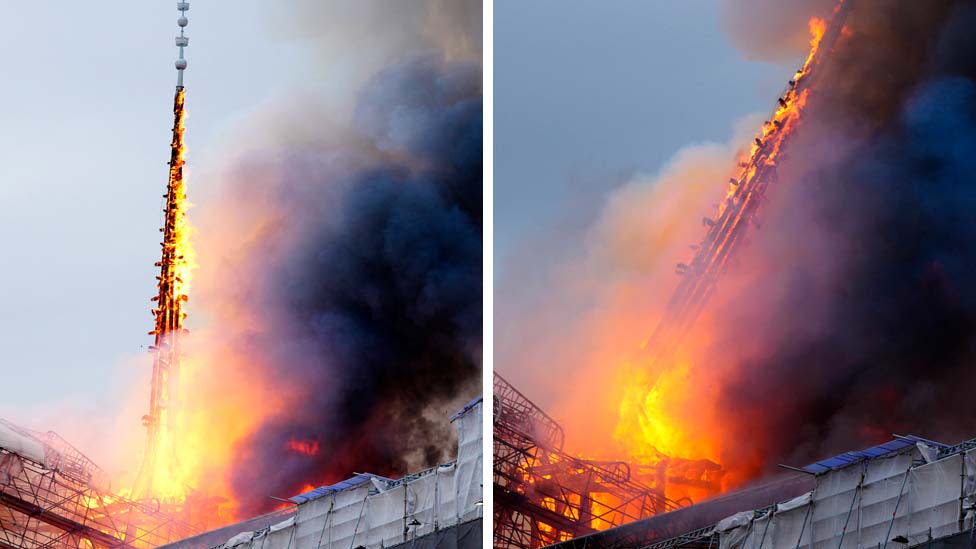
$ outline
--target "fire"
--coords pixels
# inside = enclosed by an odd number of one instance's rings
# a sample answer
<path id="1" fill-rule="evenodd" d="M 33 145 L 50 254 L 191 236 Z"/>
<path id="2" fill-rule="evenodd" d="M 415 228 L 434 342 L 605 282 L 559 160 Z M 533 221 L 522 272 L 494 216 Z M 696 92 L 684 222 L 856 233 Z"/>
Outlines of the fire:
<path id="1" fill-rule="evenodd" d="M 299 440 L 291 439 L 286 444 L 286 448 L 292 452 L 307 456 L 314 456 L 318 454 L 319 450 L 319 445 L 318 441 L 312 440 Z"/>
<path id="2" fill-rule="evenodd" d="M 810 42 L 810 51 L 804 65 L 804 71 L 809 69 L 818 51 L 823 38 L 826 32 L 827 26 L 827 21 L 821 18 L 813 17 L 808 21 L 808 26 L 811 37 Z M 839 9 L 840 4 L 836 5 Z"/>
<path id="3" fill-rule="evenodd" d="M 153 498 L 172 503 L 182 502 L 187 496 L 187 483 L 183 477 L 175 438 L 180 429 L 182 418 L 181 396 L 182 382 L 181 371 L 183 355 L 181 342 L 186 314 L 182 309 L 188 300 L 191 276 L 196 265 L 191 239 L 192 229 L 187 218 L 188 203 L 184 173 L 185 157 L 185 88 L 178 87 L 174 101 L 174 119 L 164 221 L 161 260 L 155 264 L 161 270 L 158 279 L 158 293 L 152 300 L 158 304 L 152 311 L 155 318 L 153 354 L 153 368 L 149 412 L 143 419 L 148 431 L 145 456 L 135 490 L 138 497 Z"/>
<path id="4" fill-rule="evenodd" d="M 172 145 L 177 153 L 171 163 L 170 180 L 170 187 L 174 197 L 172 203 L 174 209 L 172 233 L 172 240 L 175 250 L 174 275 L 175 292 L 183 302 L 188 299 L 193 273 L 197 267 L 195 252 L 191 242 L 193 230 L 186 214 L 191 206 L 187 198 L 186 180 L 184 176 L 186 149 L 184 138 L 186 118 L 185 97 L 185 89 L 181 88 L 176 95 L 174 138 Z"/>
<path id="5" fill-rule="evenodd" d="M 150 411 L 143 419 L 148 431 L 147 442 L 143 463 L 131 492 L 136 499 L 152 499 L 166 506 L 170 512 L 187 514 L 197 525 L 218 526 L 235 518 L 232 493 L 224 478 L 223 465 L 232 461 L 236 442 L 251 432 L 256 412 L 248 415 L 242 411 L 255 409 L 254 403 L 270 400 L 255 388 L 263 386 L 238 368 L 233 373 L 223 369 L 217 374 L 214 364 L 242 362 L 241 357 L 223 353 L 219 354 L 194 339 L 184 326 L 192 279 L 197 264 L 193 241 L 195 232 L 187 217 L 189 206 L 185 173 L 185 88 L 179 87 L 174 100 L 174 121 L 162 245 L 162 259 L 155 265 L 161 269 L 158 281 L 159 294 L 152 300 L 158 304 L 152 311 L 155 319 Z M 276 408 L 267 403 L 265 407 L 270 413 Z"/>
<path id="6" fill-rule="evenodd" d="M 702 457 L 701 453 L 713 454 L 703 456 L 714 459 L 718 457 L 700 445 L 701 441 L 694 440 L 690 433 L 675 422 L 672 417 L 672 411 L 683 406 L 686 395 L 691 394 L 691 363 L 684 361 L 665 371 L 651 384 L 646 378 L 635 380 L 635 387 L 641 387 L 638 391 L 621 403 L 620 413 L 624 416 L 633 416 L 637 418 L 636 425 L 619 425 L 616 434 L 620 438 L 637 440 L 641 447 L 637 452 L 647 458 L 653 458 L 659 453 L 683 458 Z M 631 432 L 632 427 L 637 427 L 637 432 Z"/>
<path id="7" fill-rule="evenodd" d="M 722 419 L 710 416 L 709 407 L 700 405 L 717 395 L 717 389 L 710 385 L 715 359 L 704 356 L 710 333 L 707 319 L 700 319 L 678 348 L 659 354 L 650 367 L 634 367 L 618 363 L 618 370 L 629 370 L 629 375 L 618 409 L 619 417 L 614 437 L 633 462 L 645 467 L 649 475 L 673 481 L 665 483 L 667 497 L 676 500 L 689 495 L 694 499 L 711 495 L 741 480 L 734 471 L 728 478 L 716 469 L 722 458 Z M 815 17 L 809 21 L 810 52 L 778 101 L 777 108 L 763 125 L 747 152 L 741 153 L 717 217 L 710 226 L 734 227 L 750 221 L 751 213 L 750 201 L 756 201 L 768 180 L 767 176 L 779 161 L 783 147 L 795 129 L 809 100 L 810 88 L 808 78 L 819 60 L 818 53 L 827 30 L 827 21 Z M 732 239 L 738 232 L 712 230 L 700 248 L 693 264 L 719 272 L 722 268 L 709 263 L 712 257 L 728 257 L 726 250 L 737 244 Z M 681 337 L 674 332 L 665 332 L 664 338 Z M 681 264 L 686 272 L 692 268 L 686 264 Z M 706 241 L 712 248 L 704 251 Z M 651 347 L 662 342 L 652 340 Z"/>

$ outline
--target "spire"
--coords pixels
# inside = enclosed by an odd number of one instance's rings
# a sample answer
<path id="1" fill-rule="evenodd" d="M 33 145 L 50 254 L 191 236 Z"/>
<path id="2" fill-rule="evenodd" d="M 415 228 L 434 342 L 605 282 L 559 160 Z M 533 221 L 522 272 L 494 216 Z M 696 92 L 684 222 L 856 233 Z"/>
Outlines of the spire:
<path id="1" fill-rule="evenodd" d="M 177 3 L 177 9 L 180 13 L 177 23 L 180 28 L 180 35 L 175 38 L 175 43 L 179 50 L 179 56 L 175 63 L 176 68 L 178 72 L 177 89 L 183 89 L 183 82 L 184 72 L 187 67 L 187 62 L 184 55 L 185 49 L 189 44 L 189 39 L 185 34 L 185 29 L 188 24 L 188 19 L 186 14 L 189 9 L 189 2 L 181 1 Z"/>
<path id="2" fill-rule="evenodd" d="M 147 444 L 135 491 L 136 497 L 142 499 L 152 498 L 172 500 L 180 499 L 185 488 L 181 483 L 177 453 L 177 433 L 181 411 L 180 396 L 181 337 L 184 332 L 185 313 L 183 307 L 188 298 L 192 252 L 189 240 L 189 226 L 186 217 L 188 207 L 184 175 L 184 113 L 185 89 L 183 85 L 183 72 L 187 65 L 184 55 L 188 42 L 183 30 L 188 23 L 185 13 L 189 8 L 188 2 L 176 2 L 181 14 L 176 23 L 182 28 L 175 44 L 179 47 L 179 57 L 176 62 L 178 77 L 173 109 L 174 119 L 171 144 L 168 181 L 165 196 L 164 224 L 162 228 L 161 259 L 155 264 L 160 270 L 157 279 L 158 294 L 152 299 L 156 303 L 152 311 L 155 321 L 154 329 L 149 334 L 154 336 L 154 343 L 151 347 L 153 362 L 149 411 L 142 419 L 147 431 Z"/>

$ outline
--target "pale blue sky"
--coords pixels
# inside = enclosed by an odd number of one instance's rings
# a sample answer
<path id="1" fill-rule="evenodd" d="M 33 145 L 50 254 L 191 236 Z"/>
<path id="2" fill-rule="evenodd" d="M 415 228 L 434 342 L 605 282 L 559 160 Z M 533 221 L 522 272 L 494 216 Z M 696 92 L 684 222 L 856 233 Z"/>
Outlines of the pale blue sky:
<path id="1" fill-rule="evenodd" d="M 0 395 L 0 415 L 33 423 L 36 409 L 63 408 L 62 413 L 83 414 L 116 406 L 114 396 L 146 374 L 135 370 L 130 357 L 142 355 L 153 322 L 149 312 L 159 249 L 162 195 L 166 183 L 177 49 L 173 46 L 178 13 L 172 0 L 110 0 L 98 3 L 1 0 L 6 22 L 0 41 L 6 54 L 4 86 L 0 86 L 0 100 L 5 110 L 0 138 L 0 205 L 0 247 L 3 251 L 0 270 Z M 292 46 L 271 39 L 281 18 L 264 16 L 274 4 L 252 0 L 191 1 L 187 76 L 190 195 L 193 202 L 205 201 L 208 189 L 200 187 L 191 175 L 200 172 L 225 131 L 260 103 L 303 76 L 305 59 Z"/>
<path id="2" fill-rule="evenodd" d="M 580 230 L 589 224 L 608 192 L 637 173 L 654 173 L 680 147 L 704 141 L 727 141 L 735 121 L 748 113 L 769 111 L 792 70 L 763 63 L 748 62 L 730 44 L 719 23 L 717 0 L 616 0 L 610 1 L 496 0 L 494 10 L 494 132 L 495 284 L 517 269 L 523 273 L 543 268 L 563 246 L 578 246 Z M 497 294 L 501 306 L 511 294 Z"/>
<path id="3" fill-rule="evenodd" d="M 0 273 L 0 378 L 5 388 L 0 415 L 24 417 L 53 401 L 76 413 L 113 406 L 116 394 L 146 374 L 133 369 L 131 357 L 144 356 L 158 250 L 161 196 L 165 184 L 175 60 L 176 10 L 172 1 L 20 2 L 0 0 L 9 21 L 0 40 L 8 54 L 0 100 L 6 109 L 0 140 L 0 245 L 4 251 Z M 746 113 L 768 110 L 783 81 L 784 68 L 744 61 L 720 30 L 714 0 L 615 0 L 611 1 L 500 0 L 495 3 L 495 208 L 496 276 L 503 276 L 520 240 L 560 235 L 562 246 L 574 243 L 607 192 L 636 172 L 653 172 L 681 146 L 705 140 L 726 140 L 734 121 Z M 307 53 L 280 40 L 282 19 L 257 0 L 192 1 L 189 27 L 188 130 L 191 200 L 204 204 L 209 190 L 196 178 L 235 125 L 265 102 L 309 77 Z"/>

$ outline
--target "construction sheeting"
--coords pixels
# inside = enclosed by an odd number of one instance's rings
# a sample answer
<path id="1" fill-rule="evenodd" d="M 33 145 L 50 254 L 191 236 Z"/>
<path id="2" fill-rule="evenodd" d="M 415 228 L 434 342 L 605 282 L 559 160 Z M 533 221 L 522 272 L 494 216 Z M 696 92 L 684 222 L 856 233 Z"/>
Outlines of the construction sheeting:
<path id="1" fill-rule="evenodd" d="M 468 405 L 452 418 L 458 432 L 458 452 L 456 461 L 395 481 L 373 475 L 361 474 L 332 486 L 320 488 L 293 498 L 298 505 L 294 516 L 262 530 L 239 533 L 222 545 L 224 549 L 256 549 L 353 548 L 357 547 L 378 548 L 411 542 L 482 518 L 482 407 L 480 397 Z"/>
<path id="2" fill-rule="evenodd" d="M 266 530 L 271 526 L 286 523 L 288 518 L 293 517 L 295 512 L 294 507 L 279 510 L 244 521 L 206 532 L 162 546 L 166 549 L 209 549 L 223 546 L 227 540 L 241 532 L 247 532 L 251 533 Z"/>
<path id="3" fill-rule="evenodd" d="M 911 545 L 950 535 L 972 527 L 972 502 L 976 500 L 976 449 L 935 459 L 939 454 L 925 445 L 911 445 L 891 455 L 858 461 L 816 476 L 816 488 L 810 493 L 773 507 L 734 515 L 720 522 L 715 529 L 720 541 L 719 549 L 827 548 L 836 549 L 885 546 L 904 547 L 905 540 Z"/>
<path id="4" fill-rule="evenodd" d="M 17 432 L 0 422 L 0 449 L 6 450 L 49 468 L 57 462 L 56 452 L 50 451 L 40 441 Z"/>
<path id="5" fill-rule="evenodd" d="M 483 444 L 482 399 L 478 397 L 463 408 L 461 412 L 451 418 L 458 432 L 458 452 L 455 475 L 456 497 L 454 504 L 455 508 L 448 508 L 443 512 L 456 514 L 459 523 L 482 517 Z"/>
<path id="6" fill-rule="evenodd" d="M 450 528 L 440 530 L 392 547 L 398 549 L 481 549 L 483 545 L 483 519 L 469 521 Z"/>

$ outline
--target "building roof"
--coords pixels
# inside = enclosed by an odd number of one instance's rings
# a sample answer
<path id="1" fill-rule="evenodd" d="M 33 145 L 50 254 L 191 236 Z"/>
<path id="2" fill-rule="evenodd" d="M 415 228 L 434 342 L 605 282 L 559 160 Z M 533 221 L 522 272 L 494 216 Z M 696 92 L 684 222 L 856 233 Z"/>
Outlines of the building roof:
<path id="1" fill-rule="evenodd" d="M 814 474 L 821 474 L 844 467 L 863 460 L 872 459 L 898 452 L 910 447 L 915 447 L 919 442 L 938 448 L 945 448 L 947 445 L 912 435 L 898 437 L 888 442 L 858 451 L 851 451 L 816 462 L 801 468 L 805 471 Z"/>
<path id="2" fill-rule="evenodd" d="M 352 477 L 334 484 L 317 488 L 289 498 L 290 501 L 299 504 L 334 493 L 357 487 L 375 478 L 388 483 L 390 479 L 376 475 L 365 473 L 357 473 Z"/>
<path id="3" fill-rule="evenodd" d="M 465 414 L 475 407 L 475 406 L 483 401 L 483 396 L 477 396 L 466 404 L 463 407 L 450 417 L 450 421 L 452 422 Z"/>
<path id="4" fill-rule="evenodd" d="M 294 503 L 299 504 L 331 494 L 359 486 L 374 479 L 378 480 L 385 484 L 393 481 L 392 479 L 368 473 L 358 473 L 350 478 L 331 485 L 319 487 L 309 491 L 294 496 L 288 499 Z M 477 396 L 470 401 L 449 418 L 453 422 L 470 411 L 483 402 L 483 396 Z"/>
<path id="5" fill-rule="evenodd" d="M 912 435 L 899 437 L 886 443 L 862 450 L 848 452 L 816 462 L 799 469 L 809 474 L 785 476 L 714 497 L 686 507 L 555 544 L 549 547 L 564 549 L 574 549 L 596 547 L 644 547 L 660 543 L 665 545 L 688 534 L 696 533 L 706 537 L 711 535 L 717 521 L 739 512 L 759 509 L 797 497 L 814 489 L 817 475 L 845 467 L 863 460 L 879 458 L 914 448 L 920 442 L 940 450 L 940 455 L 950 451 L 950 446 Z"/>

